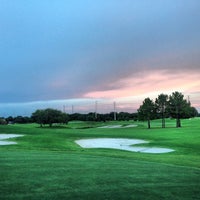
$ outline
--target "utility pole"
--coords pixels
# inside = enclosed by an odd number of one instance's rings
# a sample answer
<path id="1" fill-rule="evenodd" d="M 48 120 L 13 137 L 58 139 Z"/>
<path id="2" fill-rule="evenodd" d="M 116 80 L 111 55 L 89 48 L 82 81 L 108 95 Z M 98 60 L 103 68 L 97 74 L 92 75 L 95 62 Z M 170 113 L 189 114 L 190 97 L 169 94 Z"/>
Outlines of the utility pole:
<path id="1" fill-rule="evenodd" d="M 95 101 L 95 119 L 97 119 L 97 101 Z"/>
<path id="2" fill-rule="evenodd" d="M 63 112 L 65 113 L 66 112 L 66 108 L 64 104 L 63 106 Z"/>
<path id="3" fill-rule="evenodd" d="M 112 103 L 114 104 L 114 121 L 116 121 L 116 102 Z"/>
<path id="4" fill-rule="evenodd" d="M 190 96 L 188 94 L 188 103 L 190 103 Z"/>

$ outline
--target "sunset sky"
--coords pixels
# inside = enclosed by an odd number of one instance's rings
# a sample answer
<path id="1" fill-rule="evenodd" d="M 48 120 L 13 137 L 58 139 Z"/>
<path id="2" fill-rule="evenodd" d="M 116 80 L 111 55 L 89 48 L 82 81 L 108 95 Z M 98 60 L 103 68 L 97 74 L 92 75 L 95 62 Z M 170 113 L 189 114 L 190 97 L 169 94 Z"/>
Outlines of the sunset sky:
<path id="1" fill-rule="evenodd" d="M 170 94 L 175 91 L 182 92 L 186 98 L 190 98 L 192 104 L 200 111 L 200 0 L 194 0 L 113 0 L 16 0 L 0 0 L 0 116 L 29 114 L 36 109 L 42 107 L 60 107 L 64 104 L 68 105 L 77 104 L 84 105 L 88 102 L 133 102 L 133 106 L 137 107 L 145 97 L 155 98 L 160 93 Z"/>

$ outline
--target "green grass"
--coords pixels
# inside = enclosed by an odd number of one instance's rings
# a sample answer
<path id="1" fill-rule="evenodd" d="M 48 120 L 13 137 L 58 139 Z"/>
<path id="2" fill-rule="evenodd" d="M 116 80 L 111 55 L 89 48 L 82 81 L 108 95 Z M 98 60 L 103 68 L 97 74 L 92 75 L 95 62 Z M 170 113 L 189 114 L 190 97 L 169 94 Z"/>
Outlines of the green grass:
<path id="1" fill-rule="evenodd" d="M 132 128 L 110 129 L 99 129 L 98 126 L 102 126 L 114 124 L 130 124 L 133 122 L 113 122 L 105 123 L 83 122 L 70 122 L 67 126 L 51 128 L 39 128 L 37 124 L 0 126 L 0 133 L 9 133 L 24 134 L 24 137 L 15 138 L 10 140 L 19 142 L 17 145 L 4 146 L 0 146 L 0 199 L 12 200 L 25 199 L 49 199 L 74 199 L 142 199 L 161 200 L 170 199 L 176 200 L 200 199 L 200 130 L 200 119 L 196 118 L 189 120 L 182 120 L 183 128 L 172 128 L 176 125 L 174 120 L 167 120 L 167 128 L 162 129 L 160 120 L 152 121 L 152 129 L 148 130 L 145 123 L 141 122 L 134 122 L 139 126 Z M 84 149 L 75 144 L 73 140 L 85 138 L 96 138 L 99 137 L 132 138 L 150 140 L 150 146 L 172 148 L 175 152 L 164 154 L 152 154 L 131 152 L 111 149 Z"/>

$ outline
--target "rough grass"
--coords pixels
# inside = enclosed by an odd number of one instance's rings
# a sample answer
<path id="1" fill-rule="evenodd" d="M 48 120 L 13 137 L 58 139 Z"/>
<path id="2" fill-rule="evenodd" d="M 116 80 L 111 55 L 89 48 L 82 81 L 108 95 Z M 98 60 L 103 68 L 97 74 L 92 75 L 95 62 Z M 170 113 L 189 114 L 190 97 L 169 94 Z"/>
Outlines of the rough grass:
<path id="1" fill-rule="evenodd" d="M 153 121 L 151 130 L 146 129 L 146 123 L 138 123 L 138 127 L 123 129 L 99 129 L 98 126 L 108 125 L 107 123 L 84 123 L 82 122 L 70 123 L 66 126 L 53 128 L 40 128 L 35 124 L 0 126 L 0 133 L 14 133 L 23 134 L 26 136 L 10 140 L 17 141 L 18 145 L 0 146 L 0 199 L 8 199 L 12 200 L 25 199 L 57 199 L 143 199 L 152 199 L 156 200 L 161 199 L 185 200 L 192 199 L 200 199 L 200 159 L 199 155 L 200 151 L 200 118 L 182 121 L 183 128 L 172 128 L 176 125 L 174 120 L 167 120 L 167 124 L 168 128 L 164 129 L 160 128 L 160 120 Z M 163 147 L 175 149 L 175 152 L 164 154 L 151 154 L 139 153 L 110 149 L 83 149 L 73 142 L 74 140 L 84 138 L 96 138 L 98 137 L 132 138 L 149 140 L 151 146 Z M 111 122 L 109 125 L 113 124 L 128 124 L 132 122 Z"/>

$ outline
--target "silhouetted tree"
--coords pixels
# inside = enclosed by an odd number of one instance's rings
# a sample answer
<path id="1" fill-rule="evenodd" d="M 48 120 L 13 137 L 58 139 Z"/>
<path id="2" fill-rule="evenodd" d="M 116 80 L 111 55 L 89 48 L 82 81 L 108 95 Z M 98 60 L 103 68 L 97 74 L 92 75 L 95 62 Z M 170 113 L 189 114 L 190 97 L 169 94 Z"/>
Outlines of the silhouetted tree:
<path id="1" fill-rule="evenodd" d="M 197 117 L 198 116 L 198 112 L 196 108 L 194 107 L 190 107 L 190 117 Z"/>
<path id="2" fill-rule="evenodd" d="M 148 128 L 152 127 L 150 125 L 150 120 L 154 119 L 155 117 L 155 105 L 153 101 L 149 98 L 145 98 L 143 102 L 143 103 L 138 110 L 138 116 L 140 120 L 147 120 L 148 124 Z"/>
<path id="3" fill-rule="evenodd" d="M 33 122 L 32 121 L 32 119 L 30 117 L 24 116 L 18 116 L 14 118 L 13 121 L 15 123 L 24 124 Z"/>
<path id="4" fill-rule="evenodd" d="M 166 108 L 168 104 L 168 95 L 164 94 L 160 94 L 158 97 L 157 99 L 156 97 L 155 103 L 157 111 L 161 116 L 162 122 L 162 128 L 165 128 L 165 120 Z"/>
<path id="5" fill-rule="evenodd" d="M 0 125 L 7 125 L 7 121 L 3 118 L 0 117 Z"/>
<path id="6" fill-rule="evenodd" d="M 10 116 L 6 118 L 7 123 L 11 123 L 10 124 L 14 123 L 14 118 L 11 116 Z"/>
<path id="7" fill-rule="evenodd" d="M 32 117 L 33 121 L 40 124 L 40 126 L 47 124 L 49 124 L 50 128 L 53 124 L 54 123 L 67 123 L 68 121 L 68 115 L 65 113 L 61 112 L 61 111 L 49 108 L 48 108 L 44 110 L 36 110 L 33 114 L 32 112 Z"/>
<path id="8" fill-rule="evenodd" d="M 181 122 L 180 118 L 181 119 L 183 115 L 187 113 L 190 107 L 190 106 L 186 100 L 185 101 L 184 96 L 182 93 L 175 91 L 177 92 L 173 92 L 172 95 L 169 96 L 169 106 L 168 108 L 170 112 L 170 115 L 174 118 L 176 118 L 176 127 L 181 127 Z"/>

